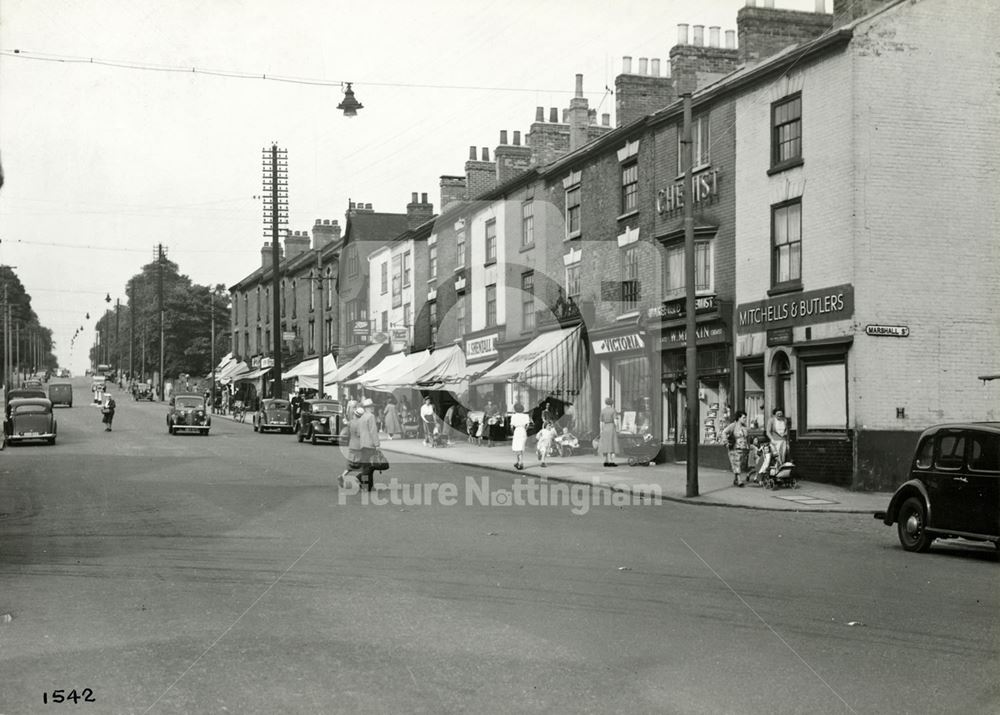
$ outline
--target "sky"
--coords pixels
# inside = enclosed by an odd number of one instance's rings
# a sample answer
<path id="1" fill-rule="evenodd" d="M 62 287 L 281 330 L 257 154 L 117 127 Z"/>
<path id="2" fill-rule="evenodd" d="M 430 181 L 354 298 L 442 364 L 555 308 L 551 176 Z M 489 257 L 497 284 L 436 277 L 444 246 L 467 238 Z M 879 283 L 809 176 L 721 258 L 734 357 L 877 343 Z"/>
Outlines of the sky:
<path id="1" fill-rule="evenodd" d="M 263 241 L 261 152 L 274 143 L 288 151 L 289 229 L 310 231 L 316 219 L 343 219 L 349 200 L 371 203 L 376 211 L 402 213 L 413 192 L 426 192 L 438 211 L 440 175 L 462 175 L 470 146 L 489 147 L 491 159 L 502 129 L 526 133 L 538 107 L 567 107 L 579 72 L 590 107 L 614 115 L 613 83 L 625 56 L 659 58 L 665 69 L 679 23 L 736 30 L 736 13 L 746 0 L 470 0 L 340 2 L 336 0 L 170 0 L 4 0 L 0 5 L 0 155 L 6 180 L 0 194 L 0 264 L 14 266 L 43 325 L 52 329 L 60 365 L 82 374 L 106 297 L 126 303 L 125 282 L 154 258 L 157 244 L 197 284 L 230 286 L 258 267 Z M 351 119 L 338 112 L 343 82 L 351 82 L 363 109 Z M 814 10 L 814 0 L 775 0 L 776 8 Z M 73 333 L 82 326 L 85 333 L 72 344 Z"/>

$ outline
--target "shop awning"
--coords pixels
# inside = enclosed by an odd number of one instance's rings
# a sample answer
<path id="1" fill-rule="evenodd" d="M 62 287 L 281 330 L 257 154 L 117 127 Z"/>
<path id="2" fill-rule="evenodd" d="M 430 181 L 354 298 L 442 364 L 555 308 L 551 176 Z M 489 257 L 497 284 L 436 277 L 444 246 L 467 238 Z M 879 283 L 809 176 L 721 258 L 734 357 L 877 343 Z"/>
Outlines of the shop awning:
<path id="1" fill-rule="evenodd" d="M 564 398 L 578 394 L 584 382 L 588 379 L 587 370 L 586 349 L 580 338 L 581 326 L 561 329 L 539 335 L 513 355 L 471 383 L 477 385 L 507 383 L 523 385 L 546 394 Z"/>
<path id="2" fill-rule="evenodd" d="M 233 361 L 221 370 L 217 378 L 218 381 L 223 384 L 228 384 L 238 377 L 242 377 L 245 374 L 251 372 L 246 363 L 241 361 L 239 362 Z"/>
<path id="3" fill-rule="evenodd" d="M 467 366 L 464 351 L 456 345 L 444 348 L 434 353 L 434 363 L 414 378 L 415 385 L 420 389 L 433 390 L 451 390 L 468 388 L 468 382 L 471 377 L 481 374 L 492 366 L 492 362 L 482 362 Z"/>
<path id="4" fill-rule="evenodd" d="M 427 350 L 405 355 L 403 359 L 393 364 L 390 369 L 381 372 L 373 378 L 369 377 L 364 382 L 365 388 L 384 392 L 390 392 L 397 389 L 416 388 L 413 377 L 424 373 L 433 361 L 433 354 Z"/>
<path id="5" fill-rule="evenodd" d="M 223 369 L 230 363 L 236 363 L 232 352 L 229 352 L 224 356 L 216 367 L 216 371 L 219 371 Z"/>
<path id="6" fill-rule="evenodd" d="M 389 374 L 405 360 L 408 356 L 402 352 L 390 354 L 384 357 L 381 362 L 365 373 L 353 379 L 341 382 L 341 384 L 348 385 L 359 385 L 366 388 L 370 382 L 374 382 Z"/>
<path id="7" fill-rule="evenodd" d="M 376 343 L 366 347 L 353 358 L 345 364 L 340 367 L 332 376 L 325 376 L 325 380 L 331 382 L 341 382 L 352 378 L 358 371 L 362 369 L 372 360 L 385 343 Z"/>
<path id="8" fill-rule="evenodd" d="M 271 367 L 259 369 L 232 378 L 234 382 L 238 382 L 254 380 L 260 378 L 271 370 Z"/>
<path id="9" fill-rule="evenodd" d="M 319 358 L 312 358 L 301 362 L 296 365 L 283 374 L 281 378 L 286 379 L 295 377 L 308 376 L 315 379 L 317 373 Z M 337 368 L 333 354 L 329 354 L 323 358 L 324 378 L 326 382 L 326 375 L 331 372 L 336 372 Z"/>

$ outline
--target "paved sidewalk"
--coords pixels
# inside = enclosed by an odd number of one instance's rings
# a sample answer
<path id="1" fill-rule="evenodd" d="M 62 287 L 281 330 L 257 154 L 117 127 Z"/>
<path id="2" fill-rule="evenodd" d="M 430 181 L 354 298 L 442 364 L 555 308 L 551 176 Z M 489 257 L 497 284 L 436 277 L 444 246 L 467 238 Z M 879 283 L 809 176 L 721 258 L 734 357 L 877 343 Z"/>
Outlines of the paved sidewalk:
<path id="1" fill-rule="evenodd" d="M 509 442 L 492 447 L 472 445 L 465 442 L 456 442 L 447 447 L 428 447 L 418 439 L 388 439 L 383 436 L 382 447 L 392 462 L 405 461 L 403 454 L 475 467 L 483 467 L 519 475 L 590 485 L 635 493 L 650 493 L 651 488 L 660 488 L 663 498 L 687 503 L 755 509 L 869 514 L 887 507 L 892 493 L 874 492 L 856 492 L 844 488 L 813 482 L 800 481 L 796 487 L 773 490 L 748 485 L 744 488 L 733 487 L 731 472 L 701 467 L 698 472 L 699 497 L 686 497 L 686 463 L 678 463 L 629 467 L 624 459 L 619 459 L 617 468 L 603 467 L 600 456 L 591 455 L 549 459 L 547 468 L 539 466 L 531 444 L 525 454 L 525 469 L 521 471 L 514 469 L 514 459 Z"/>

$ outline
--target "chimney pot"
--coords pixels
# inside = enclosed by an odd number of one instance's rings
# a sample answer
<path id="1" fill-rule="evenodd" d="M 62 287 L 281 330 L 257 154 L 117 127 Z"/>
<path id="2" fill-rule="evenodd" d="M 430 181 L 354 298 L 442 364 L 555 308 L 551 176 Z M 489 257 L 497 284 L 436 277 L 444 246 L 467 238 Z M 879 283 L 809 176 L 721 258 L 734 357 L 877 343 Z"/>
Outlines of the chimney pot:
<path id="1" fill-rule="evenodd" d="M 421 203 L 426 204 L 428 203 L 428 198 L 427 200 L 428 195 L 426 192 L 422 192 L 421 195 Z"/>
<path id="2" fill-rule="evenodd" d="M 508 145 L 508 136 L 506 130 L 500 130 L 500 145 Z"/>
<path id="3" fill-rule="evenodd" d="M 521 138 L 521 132 L 516 129 L 513 133 L 513 146 L 520 146 Z"/>
<path id="4" fill-rule="evenodd" d="M 639 57 L 639 66 L 638 75 L 647 75 L 648 58 L 644 57 Z"/>
<path id="5" fill-rule="evenodd" d="M 411 201 L 411 203 L 417 203 L 418 196 L 418 192 L 412 192 Z"/>
<path id="6" fill-rule="evenodd" d="M 535 122 L 544 122 L 544 107 L 538 106 L 540 107 L 536 107 L 536 111 Z"/>
<path id="7" fill-rule="evenodd" d="M 720 26 L 710 26 L 709 31 L 709 47 L 720 47 Z"/>
<path id="8" fill-rule="evenodd" d="M 602 116 L 602 126 L 606 126 L 604 127 L 610 126 L 610 114 L 608 113 L 603 113 Z"/>
<path id="9" fill-rule="evenodd" d="M 763 0 L 763 7 L 766 8 L 774 8 L 774 0 Z"/>
<path id="10" fill-rule="evenodd" d="M 575 79 L 575 97 L 583 97 L 583 74 L 577 73 Z"/>
<path id="11" fill-rule="evenodd" d="M 562 112 L 562 123 L 564 124 L 568 124 L 569 122 L 569 110 L 567 109 L 563 109 Z"/>
<path id="12" fill-rule="evenodd" d="M 659 77 L 660 75 L 661 67 L 660 62 L 662 61 L 658 58 L 654 58 L 650 60 L 650 74 L 655 77 Z"/>
<path id="13" fill-rule="evenodd" d="M 589 124 L 596 124 L 597 110 L 594 108 L 588 110 L 588 120 Z"/>
<path id="14" fill-rule="evenodd" d="M 756 0 L 746 0 L 746 7 L 756 7 L 756 4 L 757 6 Z"/>
<path id="15" fill-rule="evenodd" d="M 692 44 L 695 46 L 703 46 L 704 42 L 704 25 L 693 25 L 693 40 Z"/>
<path id="16" fill-rule="evenodd" d="M 559 121 L 558 108 L 550 108 L 550 120 L 549 118 L 550 123 L 558 123 Z"/>
<path id="17" fill-rule="evenodd" d="M 632 72 L 631 61 L 632 63 L 632 56 L 623 56 L 623 65 L 622 74 L 631 74 Z"/>
<path id="18" fill-rule="evenodd" d="M 489 161 L 489 151 L 487 147 L 482 147 L 482 161 L 487 162 Z"/>
<path id="19" fill-rule="evenodd" d="M 736 32 L 733 30 L 726 30 L 725 33 L 725 45 L 726 49 L 736 49 Z"/>
<path id="20" fill-rule="evenodd" d="M 469 160 L 473 160 L 472 161 L 476 160 L 476 147 L 474 146 L 470 146 L 469 149 Z"/>
<path id="21" fill-rule="evenodd" d="M 816 13 L 821 13 L 825 14 L 826 11 L 825 6 L 825 0 L 815 0 L 814 8 Z"/>
<path id="22" fill-rule="evenodd" d="M 678 32 L 677 41 L 677 45 L 688 45 L 688 31 L 689 25 L 685 23 L 681 23 L 677 25 Z"/>

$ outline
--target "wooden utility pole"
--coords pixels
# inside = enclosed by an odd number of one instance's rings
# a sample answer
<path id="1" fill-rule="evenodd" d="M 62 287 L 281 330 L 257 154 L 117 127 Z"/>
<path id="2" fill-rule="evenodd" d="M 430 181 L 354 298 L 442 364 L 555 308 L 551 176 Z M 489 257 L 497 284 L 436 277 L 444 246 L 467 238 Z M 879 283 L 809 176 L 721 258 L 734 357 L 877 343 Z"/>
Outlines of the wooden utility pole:
<path id="1" fill-rule="evenodd" d="M 686 302 L 686 429 L 687 433 L 686 452 L 686 497 L 695 497 L 699 495 L 698 473 L 699 403 L 697 361 L 695 259 L 694 226 L 693 210 L 694 202 L 693 177 L 692 173 L 693 159 L 691 93 L 687 92 L 682 95 L 683 103 L 683 138 L 682 142 L 684 173 L 683 207 Z"/>
<path id="2" fill-rule="evenodd" d="M 317 295 L 316 300 L 318 319 L 318 331 L 320 337 L 318 347 L 317 394 L 317 398 L 322 399 L 325 393 L 324 378 L 324 360 L 325 344 L 324 335 L 323 292 L 322 262 L 321 255 L 321 248 L 316 248 L 316 255 L 317 262 L 316 267 L 316 287 Z"/>
<path id="3" fill-rule="evenodd" d="M 159 324 L 159 369 L 158 388 L 159 400 L 164 401 L 164 384 L 165 386 L 164 373 L 165 352 L 164 337 L 165 333 L 164 326 L 164 308 L 163 285 L 163 249 L 162 244 L 158 244 L 158 302 Z"/>

